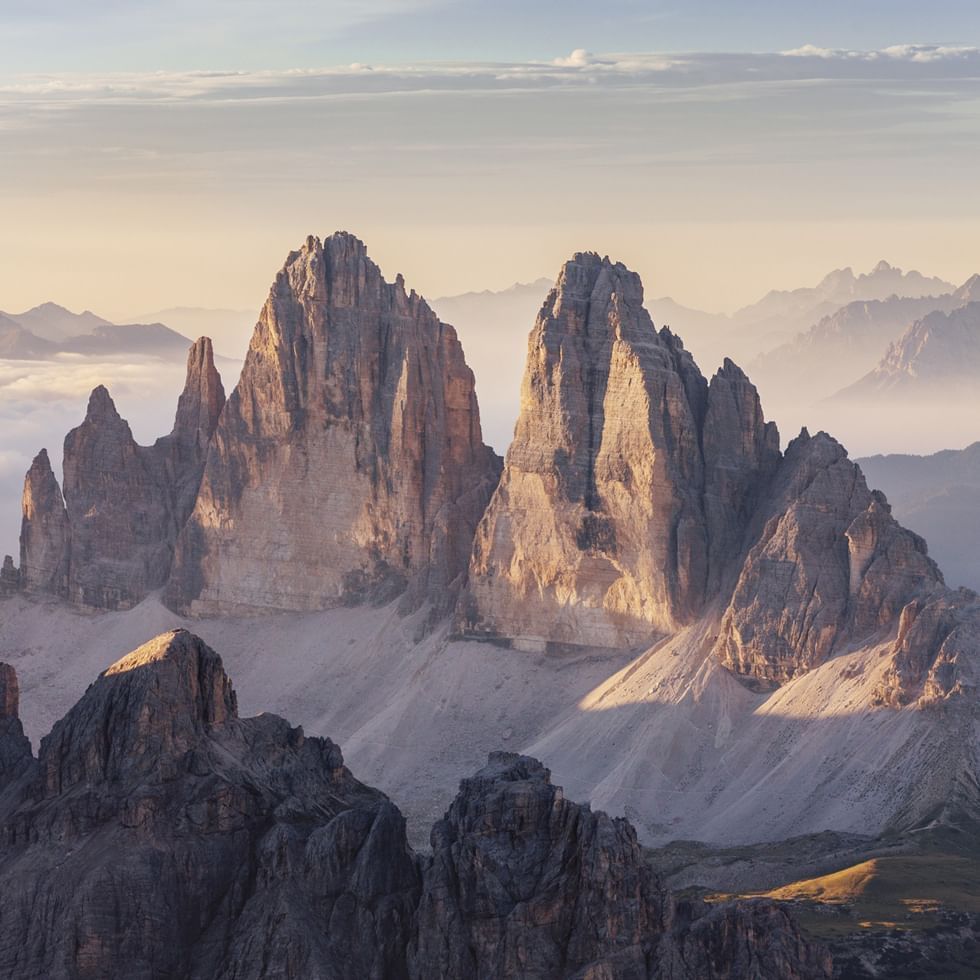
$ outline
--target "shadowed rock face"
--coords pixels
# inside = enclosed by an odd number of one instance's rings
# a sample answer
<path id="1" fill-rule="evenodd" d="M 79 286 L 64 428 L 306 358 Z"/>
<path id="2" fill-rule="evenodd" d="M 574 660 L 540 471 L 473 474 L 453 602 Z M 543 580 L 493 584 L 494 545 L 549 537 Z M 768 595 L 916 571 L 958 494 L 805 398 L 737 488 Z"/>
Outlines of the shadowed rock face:
<path id="1" fill-rule="evenodd" d="M 328 740 L 308 738 L 275 715 L 239 720 L 233 691 L 217 655 L 193 635 L 179 631 L 156 638 L 106 671 L 42 743 L 38 760 L 0 804 L 3 830 L 0 866 L 5 943 L 0 944 L 0 975 L 26 977 L 401 977 L 418 883 L 417 861 L 406 846 L 402 817 L 382 794 L 361 784 L 345 769 L 339 748 Z"/>
<path id="2" fill-rule="evenodd" d="M 33 764 L 30 742 L 25 735 L 19 717 L 19 691 L 17 678 L 13 666 L 0 662 L 0 794 Z"/>
<path id="3" fill-rule="evenodd" d="M 432 832 L 433 856 L 425 871 L 415 937 L 409 953 L 413 975 L 426 978 L 579 977 L 639 978 L 807 977 L 830 976 L 830 957 L 804 940 L 787 914 L 770 903 L 727 904 L 710 911 L 700 902 L 679 902 L 661 887 L 644 859 L 631 824 L 564 799 L 561 788 L 551 784 L 549 771 L 533 758 L 494 752 L 485 768 L 462 783 L 456 800 Z"/>
<path id="4" fill-rule="evenodd" d="M 21 581 L 19 569 L 15 564 L 12 556 L 5 554 L 0 571 L 0 596 L 11 595 L 19 591 L 21 587 Z"/>
<path id="5" fill-rule="evenodd" d="M 216 429 L 195 510 L 181 536 L 168 595 L 177 608 L 204 613 L 279 609 L 310 610 L 363 599 L 384 601 L 404 592 L 404 608 L 415 608 L 428 599 L 444 610 L 449 608 L 465 573 L 473 532 L 496 481 L 500 462 L 482 440 L 473 380 L 453 328 L 441 323 L 418 295 L 406 292 L 401 276 L 388 284 L 360 241 L 344 232 L 322 241 L 312 238 L 289 258 L 276 279 L 255 330 L 241 378 Z"/>
<path id="6" fill-rule="evenodd" d="M 224 392 L 214 364 L 211 341 L 203 337 L 190 348 L 186 384 L 180 398 L 173 431 L 148 448 L 136 444 L 128 424 L 120 417 L 107 390 L 101 385 L 92 392 L 84 422 L 66 436 L 64 452 L 64 497 L 53 474 L 46 452 L 39 453 L 25 479 L 21 544 L 21 582 L 27 592 L 56 594 L 84 606 L 107 609 L 130 607 L 167 581 L 177 534 L 192 509 L 202 473 L 208 441 L 224 404 Z"/>
<path id="7" fill-rule="evenodd" d="M 44 741 L 35 762 L 21 734 L 2 727 L 12 720 L 12 672 L 0 666 L 0 912 L 4 925 L 0 975 L 33 978 L 125 976 L 257 980 L 292 977 L 455 978 L 528 976 L 638 978 L 830 977 L 828 954 L 805 941 L 791 919 L 770 903 L 727 904 L 713 908 L 675 900 L 654 880 L 629 824 L 565 800 L 539 762 L 499 753 L 472 779 L 464 781 L 447 815 L 433 830 L 433 856 L 420 860 L 406 844 L 404 821 L 394 804 L 350 775 L 335 744 L 309 737 L 273 715 L 240 720 L 230 683 L 215 652 L 186 631 L 159 636 L 106 671 Z"/>
<path id="8" fill-rule="evenodd" d="M 615 647 L 631 647 L 694 620 L 738 551 L 747 519 L 778 457 L 778 435 L 773 424 L 765 424 L 755 389 L 729 360 L 709 386 L 679 340 L 666 329 L 657 332 L 644 307 L 640 278 L 621 265 L 587 252 L 566 263 L 538 318 L 530 338 L 521 414 L 498 488 L 477 533 L 470 569 L 470 587 L 459 616 L 465 632 L 533 644 L 562 643 Z"/>
<path id="9" fill-rule="evenodd" d="M 125 608 L 136 603 L 150 590 L 161 586 L 166 578 L 175 531 L 165 474 L 155 453 L 137 445 L 128 424 L 119 415 L 107 390 L 99 385 L 91 395 L 85 420 L 66 437 L 64 455 L 64 493 L 69 525 L 68 597 L 78 604 L 107 609 Z"/>

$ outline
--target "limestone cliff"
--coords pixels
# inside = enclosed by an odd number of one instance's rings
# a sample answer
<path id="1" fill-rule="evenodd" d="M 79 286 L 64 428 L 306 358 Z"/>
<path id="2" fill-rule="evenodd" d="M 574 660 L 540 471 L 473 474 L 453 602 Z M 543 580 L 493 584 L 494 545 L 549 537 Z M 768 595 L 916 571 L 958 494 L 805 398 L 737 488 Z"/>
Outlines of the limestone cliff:
<path id="1" fill-rule="evenodd" d="M 46 593 L 66 598 L 68 589 L 68 557 L 69 537 L 68 518 L 61 489 L 55 476 L 46 450 L 42 449 L 35 458 L 26 476 L 22 500 L 22 527 L 20 539 L 20 584 L 28 593 Z"/>
<path id="2" fill-rule="evenodd" d="M 149 447 L 138 446 L 126 421 L 121 418 L 105 386 L 92 391 L 84 421 L 67 435 L 64 448 L 64 494 L 56 481 L 45 450 L 35 460 L 26 478 L 23 500 L 20 581 L 27 592 L 53 594 L 85 606 L 104 609 L 127 608 L 166 583 L 177 535 L 191 510 L 201 478 L 207 446 L 224 403 L 224 392 L 214 364 L 210 340 L 202 338 L 190 348 L 186 384 L 180 397 L 173 431 Z"/>
<path id="3" fill-rule="evenodd" d="M 464 782 L 446 817 L 434 829 L 432 858 L 412 853 L 400 810 L 382 794 L 353 778 L 334 742 L 308 736 L 272 714 L 243 719 L 219 657 L 198 638 L 179 630 L 160 635 L 104 672 L 44 740 L 36 761 L 16 731 L 8 731 L 12 671 L 0 665 L 0 917 L 0 977 L 171 977 L 183 980 L 281 980 L 286 977 L 502 980 L 519 975 L 558 980 L 571 976 L 634 980 L 727 980 L 755 977 L 819 980 L 831 977 L 832 963 L 824 948 L 806 939 L 790 916 L 772 902 L 705 904 L 675 899 L 652 874 L 630 824 L 566 800 L 536 760 L 495 753 L 486 768 Z M 17 771 L 7 778 L 6 759 L 16 760 Z"/>
<path id="4" fill-rule="evenodd" d="M 844 641 L 865 640 L 879 628 L 896 624 L 905 604 L 915 597 L 942 587 L 942 574 L 927 555 L 925 542 L 896 523 L 882 494 L 869 490 L 859 467 L 848 459 L 843 447 L 823 432 L 812 437 L 805 431 L 789 445 L 768 494 L 754 518 L 754 535 L 721 626 L 715 651 L 728 668 L 761 686 L 775 686 L 825 661 Z"/>
<path id="5" fill-rule="evenodd" d="M 344 232 L 321 241 L 313 237 L 289 257 L 276 279 L 255 330 L 241 377 L 215 430 L 194 512 L 180 536 L 168 597 L 176 607 L 198 613 L 281 609 L 308 610 L 365 599 L 383 601 L 402 594 L 404 608 L 416 608 L 427 600 L 446 610 L 465 574 L 473 532 L 496 481 L 500 462 L 482 441 L 474 381 L 453 328 L 440 322 L 421 297 L 406 290 L 401 277 L 388 284 L 360 241 Z"/>
<path id="6" fill-rule="evenodd" d="M 126 421 L 121 418 L 106 388 L 99 385 L 91 395 L 85 420 L 66 437 L 64 452 L 64 492 L 69 528 L 68 598 L 75 603 L 98 608 L 125 608 L 138 602 L 148 591 L 162 586 L 168 570 L 174 532 L 164 475 L 155 454 L 138 446 Z"/>
<path id="7" fill-rule="evenodd" d="M 568 644 L 616 647 L 637 646 L 694 620 L 738 553 L 746 523 L 778 457 L 778 435 L 773 424 L 764 422 L 756 390 L 729 360 L 709 386 L 678 338 L 665 328 L 658 332 L 644 308 L 640 278 L 622 265 L 586 252 L 566 263 L 538 318 L 530 338 L 520 417 L 498 489 L 477 532 L 470 569 L 470 585 L 459 611 L 460 628 L 471 635 L 506 638 L 523 645 Z"/>

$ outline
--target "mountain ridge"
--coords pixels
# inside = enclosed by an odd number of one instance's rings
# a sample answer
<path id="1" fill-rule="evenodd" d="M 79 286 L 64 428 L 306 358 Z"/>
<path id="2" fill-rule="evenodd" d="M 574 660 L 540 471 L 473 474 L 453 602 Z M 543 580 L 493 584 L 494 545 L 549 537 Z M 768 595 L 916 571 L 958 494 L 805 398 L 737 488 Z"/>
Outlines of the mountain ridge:
<path id="1" fill-rule="evenodd" d="M 646 863 L 631 825 L 567 800 L 538 761 L 511 753 L 494 753 L 474 776 L 462 782 L 453 804 L 431 831 L 432 857 L 418 857 L 407 844 L 403 815 L 384 795 L 353 778 L 336 743 L 308 736 L 275 714 L 243 719 L 220 657 L 197 637 L 178 629 L 158 636 L 105 670 L 43 740 L 36 760 L 17 729 L 16 674 L 5 664 L 0 672 L 0 761 L 0 813 L 8 833 L 0 844 L 0 904 L 10 941 L 0 948 L 0 971 L 25 975 L 225 976 L 259 980 L 283 975 L 421 977 L 504 977 L 529 968 L 542 977 L 593 971 L 625 978 L 718 978 L 778 973 L 789 980 L 830 978 L 832 962 L 824 947 L 806 940 L 789 914 L 770 901 L 710 905 L 666 893 Z"/>
<path id="2" fill-rule="evenodd" d="M 341 232 L 292 252 L 270 291 L 239 386 L 222 409 L 206 397 L 208 370 L 194 374 L 206 423 L 194 439 L 186 496 L 191 516 L 177 528 L 174 480 L 148 483 L 107 393 L 97 392 L 76 456 L 104 460 L 103 444 L 122 450 L 117 466 L 78 468 L 66 493 L 67 519 L 43 460 L 32 477 L 23 522 L 29 553 L 18 574 L 26 591 L 7 607 L 24 627 L 52 592 L 92 607 L 136 606 L 112 622 L 134 624 L 159 615 L 157 587 L 170 605 L 217 630 L 285 630 L 318 624 L 330 653 L 296 640 L 315 661 L 300 674 L 336 663 L 369 673 L 378 692 L 359 687 L 340 703 L 349 739 L 379 772 L 431 773 L 439 768 L 414 756 L 410 741 L 437 730 L 447 770 L 495 724 L 583 781 L 583 793 L 621 810 L 634 807 L 647 835 L 662 837 L 677 820 L 722 835 L 726 811 L 736 815 L 740 833 L 781 833 L 790 821 L 875 833 L 891 820 L 919 820 L 976 768 L 974 739 L 949 754 L 947 733 L 971 717 L 980 609 L 976 596 L 947 588 L 922 539 L 900 526 L 837 441 L 803 431 L 782 453 L 754 386 L 731 359 L 708 382 L 673 331 L 653 327 L 636 273 L 595 253 L 577 253 L 563 268 L 539 313 L 528 344 L 522 414 L 503 468 L 482 441 L 473 377 L 454 332 L 399 278 L 389 284 L 355 237 Z M 141 507 L 143 531 L 114 536 L 99 530 L 100 515 L 127 514 L 134 500 Z M 76 544 L 90 579 L 81 590 L 60 585 L 67 539 L 69 580 Z M 861 743 L 904 745 L 905 761 L 864 759 Z M 799 800 L 784 800 L 769 813 L 756 783 L 790 794 L 789 775 L 799 783 Z M 357 621 L 351 653 L 331 645 L 342 624 Z M 474 729 L 451 717 L 465 688 Z M 858 801 L 845 789 L 864 770 L 870 783 Z M 795 771 L 792 754 L 811 759 L 813 782 Z M 503 723 L 496 694 L 503 687 L 515 704 Z M 570 686 L 546 691 L 564 669 Z M 137 567 L 119 565 L 116 543 Z M 650 756 L 665 759 L 663 771 L 650 770 Z M 751 749 L 775 742 L 761 758 Z"/>

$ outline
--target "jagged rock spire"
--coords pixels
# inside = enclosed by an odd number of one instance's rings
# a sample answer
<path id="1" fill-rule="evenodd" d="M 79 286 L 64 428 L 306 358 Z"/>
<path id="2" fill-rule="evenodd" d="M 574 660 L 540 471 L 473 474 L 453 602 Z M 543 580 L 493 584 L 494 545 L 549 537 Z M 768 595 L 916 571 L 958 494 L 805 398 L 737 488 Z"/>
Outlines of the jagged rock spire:
<path id="1" fill-rule="evenodd" d="M 0 567 L 0 595 L 10 595 L 15 593 L 21 589 L 21 579 L 20 572 L 14 561 L 13 556 L 9 555 L 5 555 L 3 559 L 2 567 Z"/>
<path id="2" fill-rule="evenodd" d="M 767 496 L 755 515 L 749 548 L 721 626 L 715 652 L 727 667 L 762 688 L 774 687 L 824 662 L 840 642 L 848 638 L 864 639 L 881 627 L 897 622 L 904 605 L 919 594 L 927 594 L 942 586 L 942 575 L 929 557 L 923 540 L 896 523 L 882 494 L 870 491 L 858 466 L 849 460 L 843 447 L 823 431 L 811 436 L 805 429 L 790 443 Z"/>
<path id="3" fill-rule="evenodd" d="M 68 517 L 61 489 L 55 476 L 46 449 L 42 449 L 34 459 L 26 475 L 22 499 L 22 523 L 20 539 L 20 575 L 22 587 L 29 593 L 46 593 L 66 598 L 68 591 L 69 528 Z"/>
<path id="4" fill-rule="evenodd" d="M 405 609 L 431 600 L 441 610 L 450 605 L 465 573 L 473 531 L 496 479 L 499 463 L 482 441 L 473 377 L 452 327 L 442 324 L 420 296 L 406 292 L 402 278 L 388 284 L 359 239 L 341 231 L 322 241 L 310 237 L 278 273 L 254 333 L 241 377 L 218 423 L 194 512 L 181 536 L 167 597 L 180 609 L 217 612 L 265 609 L 315 609 L 358 600 L 386 601 L 402 593 Z"/>
<path id="5" fill-rule="evenodd" d="M 27 475 L 24 489 L 20 581 L 25 591 L 58 595 L 85 606 L 107 609 L 130 607 L 167 582 L 177 535 L 194 504 L 210 437 L 224 404 L 224 392 L 214 361 L 210 339 L 200 338 L 189 351 L 186 384 L 179 400 L 173 431 L 150 447 L 138 446 L 126 421 L 121 417 L 108 390 L 100 384 L 91 392 L 84 422 L 66 436 L 64 451 L 64 496 L 54 476 L 46 451 L 41 451 Z"/>
<path id="6" fill-rule="evenodd" d="M 460 608 L 461 625 L 466 632 L 533 644 L 562 643 L 615 647 L 635 646 L 692 620 L 700 612 L 711 586 L 734 555 L 756 494 L 778 456 L 778 434 L 764 422 L 755 389 L 730 361 L 709 387 L 681 341 L 666 328 L 658 332 L 643 306 L 643 288 L 636 273 L 594 253 L 579 253 L 566 263 L 532 330 L 522 394 L 522 409 L 500 484 L 476 535 L 467 595 Z"/>
<path id="7" fill-rule="evenodd" d="M 212 342 L 209 337 L 201 337 L 193 344 L 188 353 L 185 387 L 180 395 L 171 439 L 183 446 L 192 446 L 200 453 L 202 458 L 225 403 L 225 394 L 220 375 L 215 365 Z"/>

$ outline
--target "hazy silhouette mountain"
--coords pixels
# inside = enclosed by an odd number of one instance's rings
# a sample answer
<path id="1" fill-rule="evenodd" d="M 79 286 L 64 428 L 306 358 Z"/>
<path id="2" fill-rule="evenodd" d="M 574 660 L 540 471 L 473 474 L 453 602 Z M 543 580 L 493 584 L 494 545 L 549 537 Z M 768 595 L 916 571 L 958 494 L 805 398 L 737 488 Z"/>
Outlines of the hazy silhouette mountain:
<path id="1" fill-rule="evenodd" d="M 854 384 L 844 389 L 835 397 L 849 399 L 876 396 L 898 396 L 907 404 L 909 398 L 931 399 L 937 397 L 947 398 L 959 394 L 980 397 L 980 302 L 972 302 L 948 313 L 938 310 L 914 322 L 898 340 L 891 344 L 878 366 Z"/>
<path id="2" fill-rule="evenodd" d="M 60 345 L 60 351 L 91 356 L 128 354 L 184 358 L 188 347 L 191 343 L 190 339 L 161 323 L 142 323 L 118 325 L 106 323 L 96 327 L 89 333 L 70 338 Z"/>
<path id="3" fill-rule="evenodd" d="M 77 314 L 55 303 L 47 302 L 21 314 L 0 314 L 0 358 L 46 360 L 60 353 L 78 354 L 90 357 L 113 357 L 123 355 L 172 358 L 182 361 L 191 342 L 189 338 L 160 322 L 115 324 L 89 311 Z"/>
<path id="4" fill-rule="evenodd" d="M 759 301 L 737 311 L 732 318 L 738 327 L 737 338 L 742 352 L 757 353 L 788 340 L 796 333 L 806 328 L 845 305 L 854 301 L 883 300 L 893 296 L 913 298 L 950 293 L 956 286 L 937 277 L 924 276 L 916 271 L 905 272 L 882 260 L 868 273 L 856 275 L 850 267 L 835 270 L 827 275 L 814 287 L 771 291 Z"/>
<path id="5" fill-rule="evenodd" d="M 47 357 L 54 353 L 57 348 L 52 344 L 29 331 L 17 322 L 4 314 L 0 314 L 0 358 L 33 360 Z"/>
<path id="6" fill-rule="evenodd" d="M 927 456 L 897 454 L 872 456 L 857 461 L 867 476 L 869 482 L 886 493 L 899 520 L 928 540 L 931 553 L 943 569 L 950 584 L 961 585 L 980 590 L 980 441 L 962 450 L 946 450 Z"/>
<path id="7" fill-rule="evenodd" d="M 942 295 L 916 298 L 892 296 L 887 299 L 854 301 L 827 316 L 792 340 L 757 358 L 751 363 L 751 370 L 759 385 L 770 398 L 818 399 L 832 394 L 844 386 L 860 379 L 878 364 L 884 351 L 915 321 L 934 311 L 950 311 L 961 304 L 956 292 Z"/>
<path id="8" fill-rule="evenodd" d="M 256 310 L 244 310 L 179 306 L 127 317 L 127 321 L 139 323 L 161 323 L 189 337 L 207 336 L 211 339 L 216 352 L 222 356 L 239 360 L 244 357 L 257 317 Z"/>
<path id="9" fill-rule="evenodd" d="M 45 302 L 23 313 L 6 315 L 38 337 L 56 344 L 77 336 L 89 333 L 100 326 L 109 325 L 109 321 L 89 311 L 77 314 L 53 302 Z"/>

